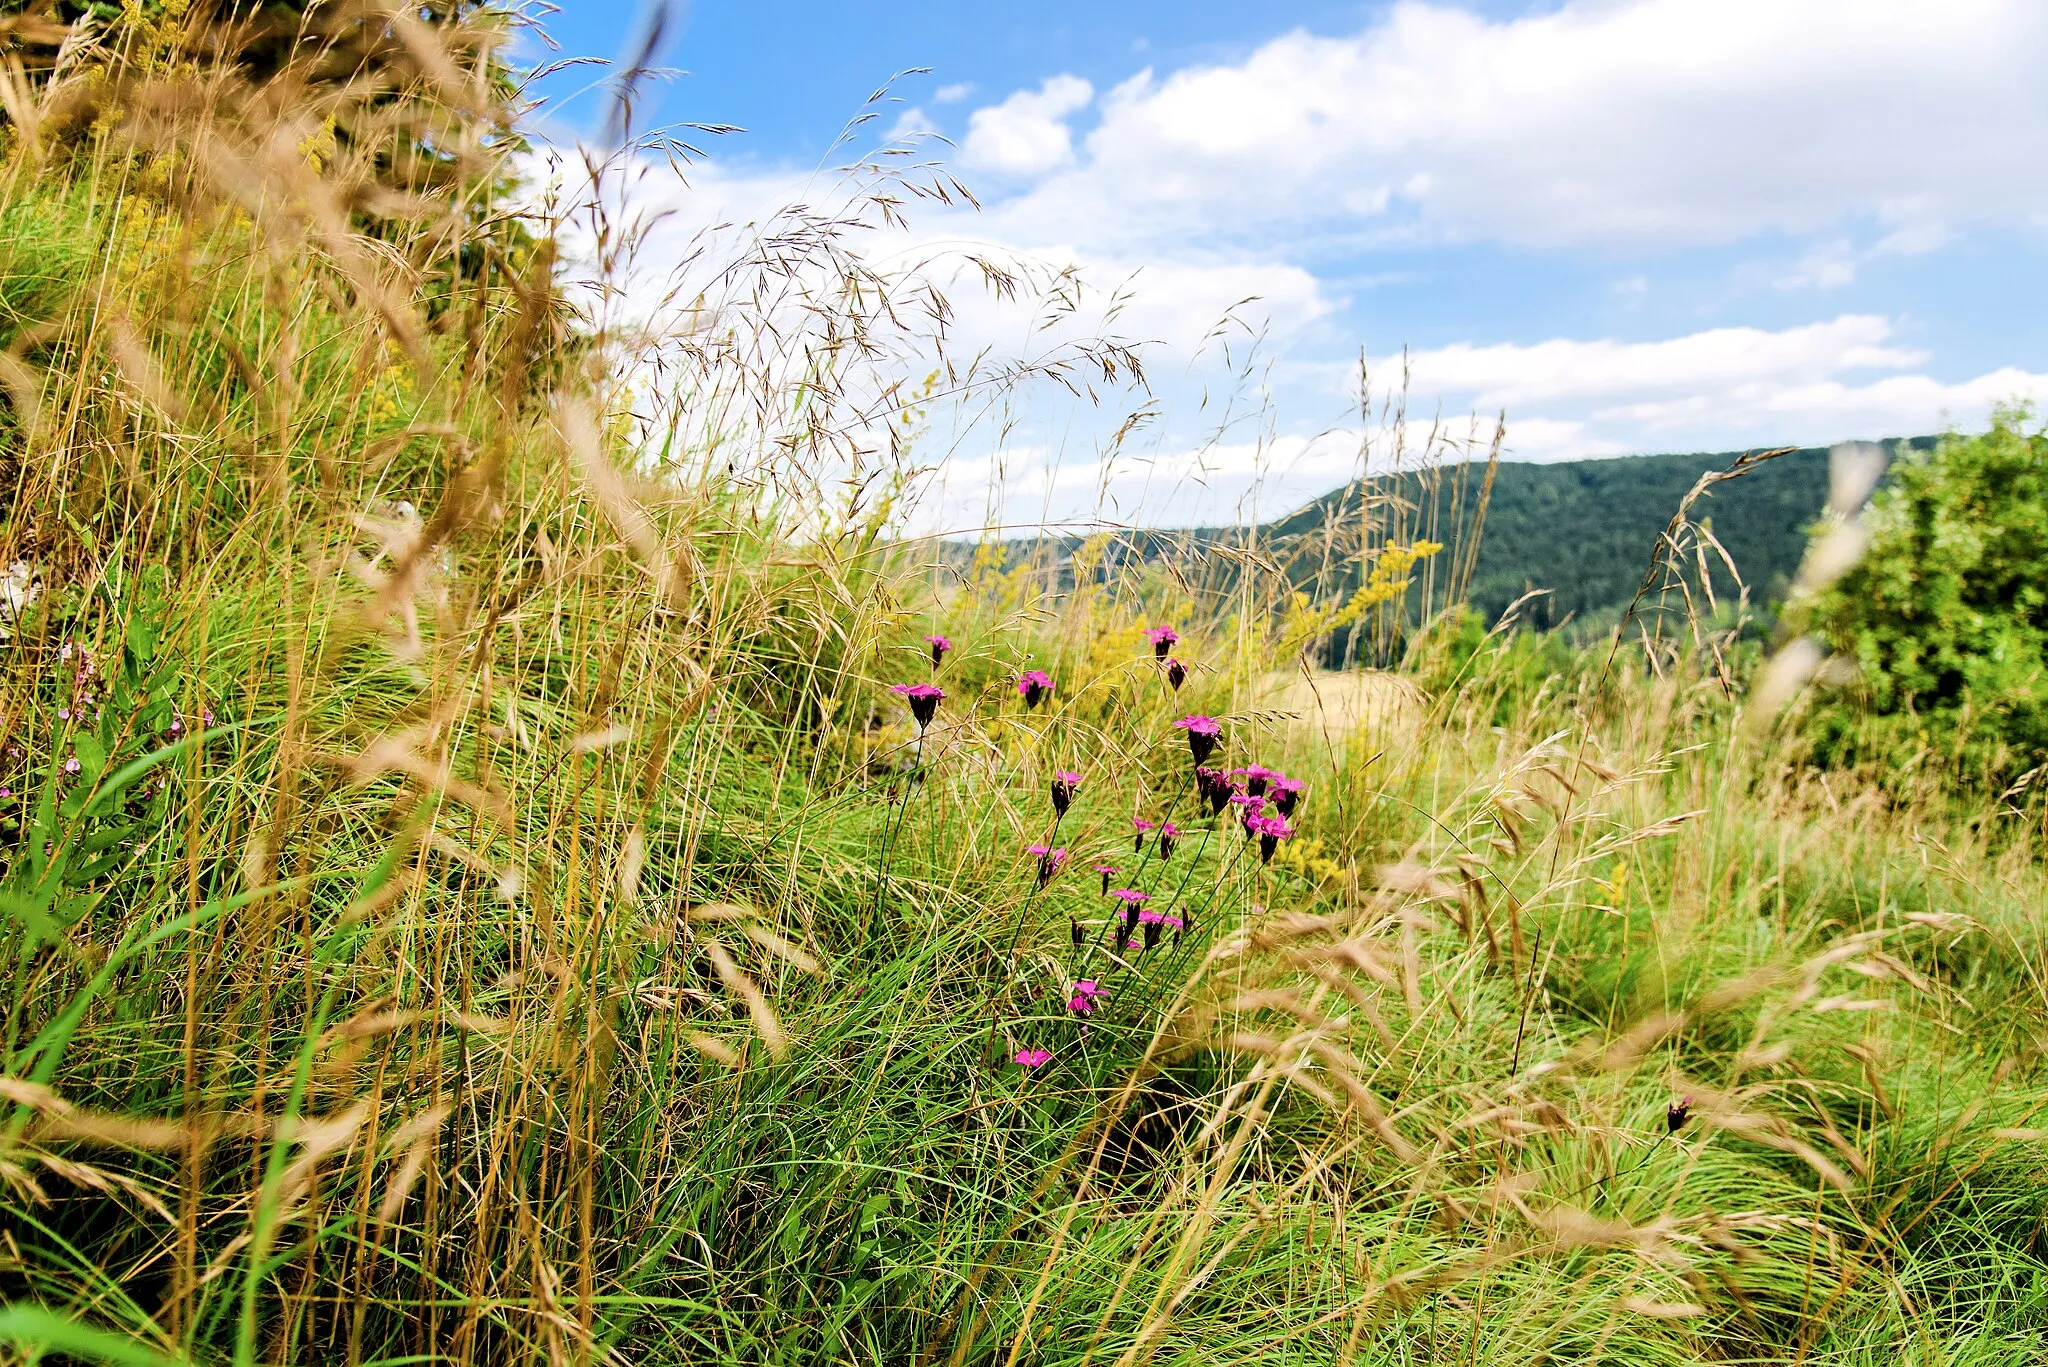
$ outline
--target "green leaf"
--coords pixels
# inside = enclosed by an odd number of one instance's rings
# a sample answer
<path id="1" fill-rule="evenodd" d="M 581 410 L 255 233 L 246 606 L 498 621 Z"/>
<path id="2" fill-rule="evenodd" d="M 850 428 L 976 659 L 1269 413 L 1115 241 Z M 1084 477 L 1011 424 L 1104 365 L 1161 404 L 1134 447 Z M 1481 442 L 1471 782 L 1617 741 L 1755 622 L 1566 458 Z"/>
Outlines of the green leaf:
<path id="1" fill-rule="evenodd" d="M 126 643 L 131 656 L 138 662 L 147 662 L 153 655 L 161 627 L 154 613 L 139 611 L 129 617 L 126 634 Z"/>
<path id="2" fill-rule="evenodd" d="M 0 1340 L 39 1352 L 53 1352 L 88 1361 L 123 1367 L 186 1367 L 190 1360 L 180 1355 L 171 1355 L 126 1336 L 88 1326 L 47 1308 L 31 1304 L 10 1304 L 0 1307 Z"/>
<path id="3" fill-rule="evenodd" d="M 28 934 L 31 949 L 63 938 L 63 931 L 41 901 L 10 891 L 0 891 L 0 912 L 22 923 Z"/>
<path id="4" fill-rule="evenodd" d="M 99 739 L 90 733 L 81 731 L 74 737 L 73 747 L 81 763 L 81 777 L 88 783 L 105 769 L 107 758 L 107 751 Z"/>

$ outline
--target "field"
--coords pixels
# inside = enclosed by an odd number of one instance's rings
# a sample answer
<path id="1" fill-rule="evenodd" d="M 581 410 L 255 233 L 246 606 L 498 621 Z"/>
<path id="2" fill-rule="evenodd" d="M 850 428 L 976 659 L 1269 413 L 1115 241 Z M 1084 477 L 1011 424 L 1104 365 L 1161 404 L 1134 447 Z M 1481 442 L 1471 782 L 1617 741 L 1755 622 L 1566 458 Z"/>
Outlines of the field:
<path id="1" fill-rule="evenodd" d="M 1721 620 L 1576 644 L 1485 626 L 1411 590 L 1437 549 L 1366 511 L 1337 538 L 1356 573 L 1323 602 L 1237 544 L 1234 565 L 1114 555 L 1121 533 L 969 557 L 899 534 L 931 372 L 966 390 L 1128 382 L 1127 352 L 1085 344 L 1014 367 L 931 361 L 905 322 L 928 288 L 873 275 L 834 214 L 792 209 L 676 310 L 619 311 L 632 230 L 606 189 L 655 152 L 628 146 L 541 210 L 506 210 L 516 146 L 483 19 L 439 27 L 337 7 L 300 41 L 145 24 L 84 54 L 15 19 L 9 34 L 39 61 L 9 75 L 0 207 L 1 463 L 1 943 L 7 960 L 0 1098 L 0 1363 L 1042 1364 L 2037 1363 L 2048 1359 L 2048 958 L 2038 804 L 1811 758 L 1800 707 L 1773 721 L 1754 700 L 1759 648 Z M 1401 644 L 1386 671 L 1320 672 L 1323 642 L 1347 627 Z M 884 176 L 845 211 L 887 218 L 909 194 Z"/>

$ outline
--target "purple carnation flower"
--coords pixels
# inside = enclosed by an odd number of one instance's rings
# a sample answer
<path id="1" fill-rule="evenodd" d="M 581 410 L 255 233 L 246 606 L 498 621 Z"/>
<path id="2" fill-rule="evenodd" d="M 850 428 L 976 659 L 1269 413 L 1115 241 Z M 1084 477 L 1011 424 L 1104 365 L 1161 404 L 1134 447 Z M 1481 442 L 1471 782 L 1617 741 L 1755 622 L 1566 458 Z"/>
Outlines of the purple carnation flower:
<path id="1" fill-rule="evenodd" d="M 1214 718 L 1202 715 L 1189 715 L 1178 719 L 1172 724 L 1186 731 L 1194 763 L 1199 767 L 1206 761 L 1216 748 L 1221 731 L 1221 724 Z"/>
<path id="2" fill-rule="evenodd" d="M 1181 833 L 1180 829 L 1168 820 L 1160 828 L 1157 840 L 1158 854 L 1163 861 L 1170 858 L 1175 842 Z"/>
<path id="3" fill-rule="evenodd" d="M 1220 813 L 1227 801 L 1231 791 L 1229 779 L 1222 771 L 1209 767 L 1197 767 L 1195 777 L 1199 801 L 1209 805 L 1212 813 Z"/>
<path id="4" fill-rule="evenodd" d="M 952 647 L 951 639 L 943 635 L 929 635 L 923 638 L 930 648 L 931 658 L 933 667 L 937 668 L 941 663 L 944 656 Z"/>
<path id="5" fill-rule="evenodd" d="M 1033 844 L 1027 847 L 1026 852 L 1038 858 L 1038 882 L 1041 887 L 1048 883 L 1067 859 L 1068 851 L 1064 848 L 1056 848 L 1043 844 Z"/>
<path id="6" fill-rule="evenodd" d="M 1187 678 L 1188 672 L 1187 666 L 1176 658 L 1169 658 L 1166 663 L 1165 675 L 1171 687 L 1177 692 Z"/>
<path id="7" fill-rule="evenodd" d="M 1289 838 L 1295 833 L 1285 817 L 1278 816 L 1248 818 L 1247 825 L 1248 831 L 1256 833 L 1259 839 L 1262 863 L 1270 863 L 1280 840 Z"/>
<path id="8" fill-rule="evenodd" d="M 1052 1055 L 1050 1051 L 1042 1048 L 1027 1048 L 1016 1051 L 1013 1057 L 1013 1062 L 1028 1070 L 1036 1069 L 1049 1061 Z"/>
<path id="9" fill-rule="evenodd" d="M 1155 657 L 1162 659 L 1166 658 L 1172 645 L 1180 639 L 1178 634 L 1170 625 L 1147 629 L 1145 635 L 1155 649 Z"/>
<path id="10" fill-rule="evenodd" d="M 892 687 L 891 691 L 905 698 L 920 729 L 927 728 L 935 714 L 937 707 L 946 695 L 938 686 L 927 683 L 913 684 L 899 684 Z"/>
<path id="11" fill-rule="evenodd" d="M 1053 777 L 1051 787 L 1051 801 L 1057 815 L 1064 816 L 1082 780 L 1082 776 L 1078 772 L 1066 771 L 1057 771 Z"/>
<path id="12" fill-rule="evenodd" d="M 1290 817 L 1304 794 L 1306 785 L 1304 781 L 1279 774 L 1268 788 L 1275 807 L 1283 817 Z"/>
<path id="13" fill-rule="evenodd" d="M 1035 708 L 1044 698 L 1054 693 L 1054 682 L 1044 670 L 1034 669 L 1022 673 L 1018 678 L 1016 686 L 1028 709 Z"/>

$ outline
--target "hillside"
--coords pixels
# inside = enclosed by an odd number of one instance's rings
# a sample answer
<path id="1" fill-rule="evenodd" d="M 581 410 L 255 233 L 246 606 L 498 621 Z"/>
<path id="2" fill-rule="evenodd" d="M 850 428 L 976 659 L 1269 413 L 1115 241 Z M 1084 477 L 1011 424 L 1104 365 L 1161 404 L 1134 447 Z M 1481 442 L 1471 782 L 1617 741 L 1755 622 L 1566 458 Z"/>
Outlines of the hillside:
<path id="1" fill-rule="evenodd" d="M 1740 452 L 1608 458 L 1546 464 L 1503 462 L 1497 472 L 1470 582 L 1469 601 L 1491 621 L 1530 588 L 1551 590 L 1524 610 L 1538 627 L 1613 619 L 1634 595 L 1661 531 L 1702 472 L 1729 467 Z M 1782 597 L 1805 549 L 1806 530 L 1825 504 L 1828 476 L 1827 449 L 1803 447 L 1711 491 L 1695 508 L 1736 563 L 1758 607 Z M 1358 504 L 1357 484 L 1331 492 L 1264 529 L 1270 540 L 1304 537 Z M 1436 539 L 1456 544 L 1469 513 Z M 1928 447 L 1932 437 L 1886 444 Z M 1393 481 L 1374 480 L 1375 492 L 1389 492 Z"/>

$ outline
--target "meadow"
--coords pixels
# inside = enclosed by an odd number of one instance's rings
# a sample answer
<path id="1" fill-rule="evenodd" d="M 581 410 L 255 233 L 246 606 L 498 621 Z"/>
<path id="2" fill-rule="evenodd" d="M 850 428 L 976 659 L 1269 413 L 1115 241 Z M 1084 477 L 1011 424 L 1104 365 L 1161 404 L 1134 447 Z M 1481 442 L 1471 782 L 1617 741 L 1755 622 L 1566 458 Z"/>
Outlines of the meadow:
<path id="1" fill-rule="evenodd" d="M 675 149 L 626 132 L 534 203 L 509 188 L 525 157 L 498 17 L 339 5 L 206 24 L 169 5 L 82 27 L 11 15 L 0 192 L 0 629 L 0 1012 L 0 1363 L 712 1364 L 2038 1363 L 2048 1358 L 2048 967 L 2039 803 L 1883 763 L 1820 764 L 1800 705 L 1763 708 L 1764 650 L 1724 601 L 1691 603 L 1711 547 L 1685 515 L 1644 559 L 1658 610 L 1588 645 L 1461 613 L 1471 548 L 1436 545 L 1411 510 L 1368 503 L 1313 531 L 1338 573 L 1305 586 L 1259 538 L 1138 556 L 1123 531 L 966 553 L 899 534 L 934 396 L 1139 384 L 1143 355 L 1098 338 L 1011 363 L 944 355 L 933 276 L 882 276 L 852 246 L 863 229 L 959 189 L 933 168 L 865 167 L 837 206 L 790 206 L 704 275 L 716 288 L 647 300 L 619 185 Z M 1315 667 L 1343 630 L 1398 646 L 1368 685 Z M 987 262 L 981 285 L 1012 296 L 1044 286 Z"/>

